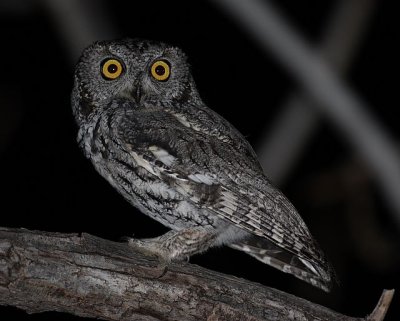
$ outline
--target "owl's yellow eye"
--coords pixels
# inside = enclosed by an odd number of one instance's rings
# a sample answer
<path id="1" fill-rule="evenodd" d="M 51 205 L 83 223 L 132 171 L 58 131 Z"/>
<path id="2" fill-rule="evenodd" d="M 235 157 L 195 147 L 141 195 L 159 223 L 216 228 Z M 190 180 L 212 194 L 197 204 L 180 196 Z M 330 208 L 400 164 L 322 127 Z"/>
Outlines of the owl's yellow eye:
<path id="1" fill-rule="evenodd" d="M 161 81 L 167 81 L 170 76 L 171 68 L 168 62 L 164 60 L 157 60 L 159 61 L 155 61 L 151 67 L 151 74 L 156 80 Z"/>
<path id="2" fill-rule="evenodd" d="M 121 62 L 115 59 L 106 59 L 102 64 L 101 70 L 102 74 L 106 79 L 113 80 L 119 77 L 121 74 L 123 70 L 123 66 L 122 66 Z"/>

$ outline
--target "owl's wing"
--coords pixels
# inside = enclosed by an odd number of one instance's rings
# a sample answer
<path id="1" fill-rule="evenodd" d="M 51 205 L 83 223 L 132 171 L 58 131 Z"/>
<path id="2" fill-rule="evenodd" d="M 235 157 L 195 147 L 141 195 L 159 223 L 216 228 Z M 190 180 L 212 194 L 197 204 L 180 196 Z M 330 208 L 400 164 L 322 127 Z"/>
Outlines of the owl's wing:
<path id="1" fill-rule="evenodd" d="M 259 237 L 264 238 L 281 248 L 299 258 L 304 269 L 315 275 L 327 285 L 331 279 L 329 266 L 303 221 L 291 203 L 279 190 L 272 186 L 262 171 L 249 144 L 236 130 L 222 130 L 228 125 L 213 118 L 214 127 L 202 125 L 199 121 L 191 122 L 186 115 L 159 109 L 138 111 L 131 111 L 124 115 L 124 123 L 119 132 L 119 139 L 125 144 L 125 148 L 140 166 L 157 176 L 200 207 L 207 208 L 218 216 Z"/>

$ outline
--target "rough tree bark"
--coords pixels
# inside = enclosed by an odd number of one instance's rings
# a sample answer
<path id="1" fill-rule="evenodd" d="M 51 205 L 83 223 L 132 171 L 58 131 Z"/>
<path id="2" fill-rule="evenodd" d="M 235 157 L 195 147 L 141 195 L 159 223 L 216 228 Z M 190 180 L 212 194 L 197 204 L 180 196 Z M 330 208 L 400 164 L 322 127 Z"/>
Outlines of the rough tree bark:
<path id="1" fill-rule="evenodd" d="M 86 234 L 79 235 L 42 232 L 17 229 L 0 228 L 0 305 L 12 305 L 31 313 L 46 311 L 58 311 L 107 320 L 137 320 L 148 321 L 171 320 L 247 320 L 251 321 L 266 320 L 305 320 L 377 321 L 383 320 L 394 291 L 384 291 L 380 301 L 371 315 L 364 319 L 347 317 L 331 310 L 286 293 L 241 279 L 208 270 L 192 264 L 173 264 L 165 271 L 157 266 L 157 261 L 135 252 L 125 244 L 108 241 Z"/>

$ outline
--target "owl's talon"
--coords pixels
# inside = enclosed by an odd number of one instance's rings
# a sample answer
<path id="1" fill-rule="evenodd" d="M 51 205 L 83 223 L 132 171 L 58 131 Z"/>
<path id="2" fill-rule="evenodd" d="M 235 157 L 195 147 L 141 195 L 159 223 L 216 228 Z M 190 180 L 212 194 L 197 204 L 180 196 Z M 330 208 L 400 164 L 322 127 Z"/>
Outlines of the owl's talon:
<path id="1" fill-rule="evenodd" d="M 157 279 L 161 278 L 167 273 L 169 265 L 170 262 L 168 262 L 165 260 L 161 258 L 159 258 L 159 265 L 156 267 L 161 271 L 160 275 L 156 276 Z"/>

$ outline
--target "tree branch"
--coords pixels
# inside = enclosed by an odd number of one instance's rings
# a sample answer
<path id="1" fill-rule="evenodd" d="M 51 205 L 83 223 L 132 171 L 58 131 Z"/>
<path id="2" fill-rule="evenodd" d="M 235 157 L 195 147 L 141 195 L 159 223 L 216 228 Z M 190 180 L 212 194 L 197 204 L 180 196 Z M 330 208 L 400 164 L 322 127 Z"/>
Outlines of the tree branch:
<path id="1" fill-rule="evenodd" d="M 171 320 L 253 320 L 332 320 L 350 321 L 361 320 L 378 321 L 383 319 L 394 291 L 385 292 L 373 313 L 365 319 L 347 317 L 326 308 L 286 293 L 241 279 L 208 270 L 192 264 L 171 264 L 166 272 L 160 268 L 156 261 L 133 251 L 127 244 L 108 241 L 88 234 L 66 234 L 30 231 L 23 229 L 0 228 L 0 305 L 13 305 L 31 313 L 47 311 L 57 311 L 107 320 L 140 320 L 144 321 Z"/>

